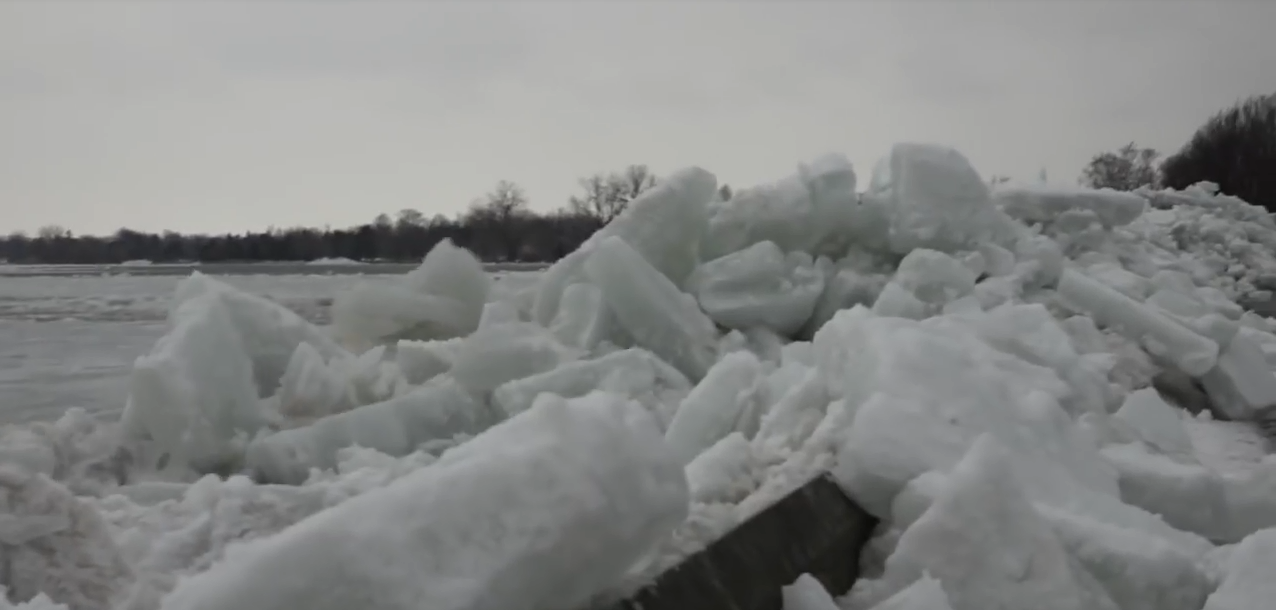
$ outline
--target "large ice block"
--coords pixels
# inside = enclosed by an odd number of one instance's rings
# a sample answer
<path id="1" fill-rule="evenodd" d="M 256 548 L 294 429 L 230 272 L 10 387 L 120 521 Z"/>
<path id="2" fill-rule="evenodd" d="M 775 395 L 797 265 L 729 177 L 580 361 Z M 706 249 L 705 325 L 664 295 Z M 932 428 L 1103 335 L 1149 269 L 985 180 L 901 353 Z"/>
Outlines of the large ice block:
<path id="1" fill-rule="evenodd" d="M 307 343 L 327 360 L 347 354 L 326 331 L 312 324 L 291 310 L 266 298 L 239 290 L 199 272 L 195 272 L 179 284 L 174 292 L 174 309 L 189 300 L 203 296 L 219 300 L 251 361 L 259 396 L 269 396 L 275 392 L 298 344 Z"/>
<path id="2" fill-rule="evenodd" d="M 692 275 L 687 284 L 705 313 L 721 326 L 743 330 L 753 327 L 765 327 L 783 336 L 791 336 L 808 321 L 824 288 L 824 274 L 809 256 L 801 252 L 794 252 L 787 257 L 775 243 L 763 240 L 749 247 L 703 264 Z"/>
<path id="3" fill-rule="evenodd" d="M 1267 610 L 1276 598 L 1276 529 L 1267 529 L 1255 533 L 1242 540 L 1225 560 L 1222 567 L 1224 572 L 1221 584 L 1206 600 L 1204 610 Z"/>
<path id="4" fill-rule="evenodd" d="M 611 391 L 622 392 L 626 395 L 652 408 L 671 402 L 675 405 L 693 387 L 684 375 L 649 352 L 640 348 L 630 348 L 605 355 L 595 359 L 570 362 L 552 370 L 504 383 L 493 391 L 493 403 L 501 408 L 507 416 L 513 416 L 530 408 L 539 394 L 549 393 L 569 398 L 579 397 L 599 388 L 606 380 L 612 384 Z"/>
<path id="5" fill-rule="evenodd" d="M 1192 442 L 1185 429 L 1180 415 L 1182 411 L 1166 403 L 1156 389 L 1144 388 L 1129 394 L 1115 416 L 1123 420 L 1133 428 L 1142 440 L 1158 450 L 1171 455 L 1190 456 L 1194 454 Z"/>
<path id="6" fill-rule="evenodd" d="M 281 380 L 277 394 L 279 411 L 286 417 L 293 419 L 322 416 L 347 410 L 356 405 L 349 387 L 349 375 L 339 366 L 330 366 L 321 353 L 309 343 L 301 343 L 297 347 Z"/>
<path id="7" fill-rule="evenodd" d="M 820 582 L 809 574 L 804 574 L 792 583 L 782 588 L 782 598 L 783 610 L 838 610 L 838 606 L 832 597 Z"/>
<path id="8" fill-rule="evenodd" d="M 796 173 L 774 183 L 743 189 L 735 193 L 730 201 L 713 207 L 703 251 L 706 259 L 711 260 L 746 248 L 762 241 L 774 242 L 786 251 L 800 250 L 815 255 L 826 242 L 838 238 L 844 239 L 854 231 L 859 210 L 856 192 L 856 176 L 849 160 L 842 154 L 825 154 L 809 163 L 799 164 Z"/>
<path id="9" fill-rule="evenodd" d="M 995 190 L 994 201 L 1013 218 L 1029 223 L 1049 223 L 1065 213 L 1082 210 L 1090 212 L 1107 228 L 1129 224 L 1139 217 L 1147 205 L 1147 200 L 1137 194 L 1105 188 L 1097 189 L 1058 185 L 1021 184 L 1001 186 Z"/>
<path id="10" fill-rule="evenodd" d="M 871 306 L 877 299 L 888 279 L 885 275 L 864 273 L 854 269 L 844 268 L 832 273 L 826 280 L 824 290 L 818 300 L 802 334 L 807 337 L 813 336 L 838 310 L 851 308 L 856 305 Z"/>
<path id="11" fill-rule="evenodd" d="M 1087 518 L 1055 508 L 1038 505 L 1038 509 L 1068 552 L 1104 589 L 1121 610 L 1195 610 L 1200 608 L 1213 585 L 1203 566 L 1205 562 L 1165 541 L 1138 531 Z"/>
<path id="12" fill-rule="evenodd" d="M 680 287 L 699 261 L 700 245 L 707 226 L 706 204 L 712 199 L 717 188 L 716 177 L 702 169 L 693 167 L 677 171 L 632 201 L 623 213 L 593 235 L 575 251 L 557 262 L 546 271 L 539 284 L 532 311 L 532 320 L 548 326 L 558 311 L 564 289 L 582 279 L 585 261 L 593 250 L 610 237 L 620 237 L 655 269 L 676 286 Z"/>
<path id="13" fill-rule="evenodd" d="M 1252 420 L 1262 413 L 1276 407 L 1276 376 L 1268 365 L 1262 349 L 1257 342 L 1247 335 L 1237 333 L 1219 355 L 1216 366 L 1200 378 L 1202 385 L 1210 399 L 1214 410 L 1232 420 Z"/>
<path id="14" fill-rule="evenodd" d="M 864 196 L 865 205 L 881 208 L 890 220 L 889 245 L 894 252 L 904 254 L 916 248 L 929 248 L 946 252 L 975 249 L 982 242 L 1006 240 L 1010 220 L 992 204 L 988 186 L 962 154 L 950 148 L 930 144 L 902 143 L 893 147 L 888 160 L 876 166 L 869 190 Z"/>
<path id="15" fill-rule="evenodd" d="M 1178 462 L 1166 456 L 1148 452 L 1144 447 L 1132 443 L 1106 446 L 1100 452 L 1119 474 L 1121 496 L 1124 501 L 1158 515 L 1176 529 L 1195 533 L 1215 541 L 1226 540 L 1230 521 L 1224 481 L 1217 473 L 1198 464 Z"/>
<path id="16" fill-rule="evenodd" d="M 547 330 L 537 324 L 518 322 L 483 328 L 466 338 L 456 354 L 450 372 L 451 376 L 464 387 L 476 395 L 482 396 L 504 383 L 548 371 L 577 357 L 579 352 L 565 347 Z"/>
<path id="17" fill-rule="evenodd" d="M 638 252 L 619 237 L 610 237 L 595 245 L 584 265 L 584 271 L 591 282 L 598 287 L 620 326 L 642 347 L 646 348 L 678 369 L 690 379 L 697 381 L 702 378 L 716 358 L 717 329 L 713 323 L 700 309 L 693 298 L 679 291 L 673 282 L 646 261 Z"/>
<path id="18" fill-rule="evenodd" d="M 402 339 L 428 340 L 449 338 L 468 334 L 476 329 L 480 320 L 489 289 L 489 280 L 480 262 L 469 252 L 444 239 L 426 255 L 420 267 L 401 277 L 390 280 L 364 284 L 335 298 L 332 307 L 333 324 L 344 341 L 359 344 L 377 343 Z"/>
<path id="19" fill-rule="evenodd" d="M 1216 343 L 1176 322 L 1154 309 L 1136 301 L 1114 289 L 1073 269 L 1065 269 L 1058 285 L 1059 296 L 1070 306 L 1090 314 L 1100 324 L 1118 329 L 1132 339 L 1142 342 L 1148 352 L 1174 365 L 1182 371 L 1195 376 L 1203 375 L 1216 365 L 1219 350 Z"/>
<path id="20" fill-rule="evenodd" d="M 1016 485 L 1015 476 L 1009 464 L 1013 457 L 988 435 L 977 440 L 953 470 L 948 485 L 925 513 L 903 533 L 893 554 L 887 559 L 883 579 L 886 591 L 899 590 L 927 574 L 940 580 L 953 608 L 1035 608 L 1043 610 L 1117 610 L 1111 599 L 1071 558 L 1050 527 Z"/>
<path id="21" fill-rule="evenodd" d="M 311 468 L 328 469 L 335 467 L 338 450 L 354 445 L 371 448 L 392 456 L 405 456 L 426 441 L 450 438 L 458 434 L 475 434 L 495 422 L 494 415 L 455 383 L 446 380 L 419 388 L 405 395 L 322 418 L 307 426 L 280 431 L 254 440 L 246 450 L 246 463 L 260 478 L 273 482 L 296 484 L 303 482 Z"/>
<path id="22" fill-rule="evenodd" d="M 181 582 L 163 601 L 162 610 L 421 610 L 534 610 L 577 607 L 622 577 L 626 569 L 686 517 L 688 492 L 681 464 L 670 455 L 655 424 L 641 407 L 612 395 L 596 394 L 571 401 L 546 394 L 536 406 L 444 454 L 436 463 L 305 519 L 280 533 L 237 546 L 209 570 Z"/>
<path id="23" fill-rule="evenodd" d="M 126 439 L 148 449 L 138 453 L 149 462 L 145 466 L 191 467 L 198 471 L 210 471 L 232 465 L 237 461 L 247 437 L 266 424 L 253 377 L 252 362 L 228 311 L 227 302 L 215 294 L 204 294 L 181 302 L 170 315 L 171 330 L 157 341 L 150 353 L 137 359 L 130 378 L 130 393 L 121 420 Z"/>
<path id="24" fill-rule="evenodd" d="M 672 452 L 685 463 L 689 463 L 699 454 L 736 429 L 739 421 L 751 409 L 757 409 L 761 389 L 762 365 L 754 355 L 746 351 L 737 351 L 726 355 L 708 373 L 683 401 L 670 424 L 666 435 Z"/>
<path id="25" fill-rule="evenodd" d="M 457 354 L 464 342 L 465 338 L 457 337 L 445 340 L 420 341 L 402 340 L 395 345 L 395 361 L 404 377 L 412 384 L 421 384 L 450 370 Z"/>
<path id="26" fill-rule="evenodd" d="M 549 327 L 551 331 L 564 345 L 590 351 L 603 340 L 609 340 L 616 344 L 619 338 L 612 322 L 610 312 L 600 290 L 589 282 L 578 282 L 567 287 L 562 294 L 559 309 Z"/>

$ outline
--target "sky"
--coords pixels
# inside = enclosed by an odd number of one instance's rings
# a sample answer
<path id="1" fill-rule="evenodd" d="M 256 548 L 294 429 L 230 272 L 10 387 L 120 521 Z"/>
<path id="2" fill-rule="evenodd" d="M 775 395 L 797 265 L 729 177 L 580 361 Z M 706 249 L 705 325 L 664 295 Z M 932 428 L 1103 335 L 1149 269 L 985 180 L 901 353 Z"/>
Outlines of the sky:
<path id="1" fill-rule="evenodd" d="M 658 175 L 696 164 L 737 188 L 781 179 L 799 163 L 827 152 L 845 152 L 866 185 L 874 162 L 902 140 L 946 144 L 963 152 L 981 173 L 1034 181 L 1043 167 L 1052 181 L 1072 182 L 1091 156 L 1131 141 L 1172 153 L 1212 114 L 1244 96 L 1275 91 L 1276 2 L 1257 0 L 894 1 L 882 2 L 612 0 L 556 2 L 339 1 L 0 2 L 0 232 L 58 224 L 80 233 L 108 234 L 122 227 L 151 231 L 234 232 L 277 226 L 350 226 L 405 207 L 452 216 L 504 178 L 522 185 L 537 211 L 562 206 L 582 176 L 644 162 Z"/>

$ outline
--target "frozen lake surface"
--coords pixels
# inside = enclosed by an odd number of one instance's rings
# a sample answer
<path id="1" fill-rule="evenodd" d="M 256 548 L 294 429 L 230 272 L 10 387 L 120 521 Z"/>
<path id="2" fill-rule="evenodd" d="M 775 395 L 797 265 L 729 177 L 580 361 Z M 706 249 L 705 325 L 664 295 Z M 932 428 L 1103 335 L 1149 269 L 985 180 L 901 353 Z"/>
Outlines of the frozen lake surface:
<path id="1" fill-rule="evenodd" d="M 94 266 L 0 266 L 0 424 L 53 419 L 68 408 L 79 406 L 93 413 L 116 417 L 125 404 L 129 372 L 135 359 L 146 352 L 164 332 L 167 309 L 175 286 L 196 267 L 154 265 L 145 267 Z M 332 296 L 365 281 L 376 282 L 411 269 L 414 265 L 388 264 L 318 266 L 273 264 L 208 265 L 197 267 L 202 272 L 218 272 L 219 279 L 244 290 L 271 298 L 315 322 L 325 322 Z M 498 287 L 524 285 L 538 273 L 507 270 L 514 266 L 491 266 Z"/>

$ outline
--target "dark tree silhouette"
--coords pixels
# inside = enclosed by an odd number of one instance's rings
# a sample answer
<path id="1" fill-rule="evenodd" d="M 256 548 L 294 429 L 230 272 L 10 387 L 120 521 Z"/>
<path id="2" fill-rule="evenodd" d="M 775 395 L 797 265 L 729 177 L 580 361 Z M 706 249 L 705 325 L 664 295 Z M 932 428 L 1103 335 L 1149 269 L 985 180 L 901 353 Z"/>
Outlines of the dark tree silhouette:
<path id="1" fill-rule="evenodd" d="M 1244 99 L 1211 117 L 1178 152 L 1167 159 L 1161 169 L 1165 186 L 1181 189 L 1201 181 L 1210 181 L 1218 184 L 1221 192 L 1241 198 L 1250 203 L 1276 211 L 1276 93 Z"/>
<path id="2" fill-rule="evenodd" d="M 370 223 L 344 229 L 300 227 L 223 235 L 184 235 L 173 232 L 153 234 L 123 228 L 108 236 L 75 236 L 64 227 L 53 225 L 42 227 L 33 237 L 19 231 L 0 238 L 0 262 L 42 264 L 106 264 L 145 259 L 156 262 L 301 261 L 335 256 L 359 260 L 418 261 L 442 239 L 450 239 L 488 261 L 517 260 L 532 262 L 551 262 L 571 252 L 603 224 L 596 215 L 572 210 L 573 206 L 546 214 L 536 214 L 529 209 L 527 197 L 518 185 L 504 180 L 465 213 L 453 219 L 440 215 L 429 218 L 415 209 L 400 210 L 396 215 L 380 214 Z"/>
<path id="3" fill-rule="evenodd" d="M 647 190 L 655 186 L 656 178 L 650 172 L 646 165 L 630 165 L 624 171 L 607 174 L 599 173 L 580 179 L 579 184 L 584 192 L 578 196 L 572 196 L 569 200 L 569 208 L 576 213 L 592 215 L 605 225 L 625 210 L 631 201 Z"/>
<path id="4" fill-rule="evenodd" d="M 1078 182 L 1092 188 L 1109 188 L 1117 190 L 1128 191 L 1144 186 L 1154 186 L 1157 182 L 1157 168 L 1155 163 L 1159 156 L 1158 152 L 1150 148 L 1140 148 L 1132 141 L 1115 152 L 1105 152 L 1093 157 L 1083 172 Z"/>

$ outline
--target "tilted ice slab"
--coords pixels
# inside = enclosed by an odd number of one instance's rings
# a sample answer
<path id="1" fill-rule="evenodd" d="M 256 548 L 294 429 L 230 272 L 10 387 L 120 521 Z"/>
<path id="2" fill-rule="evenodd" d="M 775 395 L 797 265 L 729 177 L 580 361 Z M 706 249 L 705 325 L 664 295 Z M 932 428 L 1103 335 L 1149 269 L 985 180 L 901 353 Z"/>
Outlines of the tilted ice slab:
<path id="1" fill-rule="evenodd" d="M 695 167 L 677 171 L 657 185 L 634 199 L 623 213 L 593 235 L 575 251 L 557 262 L 546 271 L 539 284 L 532 312 L 532 320 L 545 325 L 550 324 L 559 309 L 561 298 L 568 285 L 584 280 L 583 266 L 595 248 L 611 236 L 621 238 L 655 269 L 674 285 L 680 287 L 699 261 L 700 244 L 707 226 L 706 206 L 716 191 L 717 181 L 713 174 Z"/>
<path id="2" fill-rule="evenodd" d="M 1028 185 L 1000 186 L 994 190 L 994 201 L 1011 217 L 1029 223 L 1045 223 L 1055 221 L 1066 213 L 1084 211 L 1089 213 L 1106 228 L 1127 225 L 1139 217 L 1147 206 L 1147 200 L 1137 194 L 1109 189 L 1094 189 L 1056 185 Z"/>
<path id="3" fill-rule="evenodd" d="M 1203 375 L 1215 366 L 1218 360 L 1219 349 L 1216 343 L 1111 287 L 1072 269 L 1065 269 L 1058 287 L 1059 295 L 1066 304 L 1090 315 L 1102 325 L 1113 327 L 1135 340 L 1141 341 L 1150 353 L 1171 363 L 1184 372 L 1196 376 Z"/>
<path id="4" fill-rule="evenodd" d="M 608 237 L 593 248 L 584 264 L 584 271 L 590 282 L 598 287 L 618 323 L 637 343 L 663 359 L 694 381 L 701 379 L 716 360 L 717 329 L 713 323 L 700 309 L 692 297 L 680 291 L 671 280 L 646 261 L 638 252 L 619 237 Z"/>
<path id="5" fill-rule="evenodd" d="M 326 331 L 312 324 L 294 312 L 279 304 L 262 297 L 239 290 L 197 271 L 179 284 L 174 293 L 174 307 L 179 307 L 187 301 L 199 297 L 216 298 L 222 302 L 233 326 L 250 358 L 259 396 L 268 396 L 276 390 L 298 345 L 308 344 L 327 360 L 347 354 Z"/>
<path id="6" fill-rule="evenodd" d="M 684 463 L 689 463 L 698 455 L 741 426 L 741 420 L 749 418 L 751 412 L 756 416 L 763 366 L 753 354 L 741 350 L 728 354 L 712 367 L 704 378 L 681 403 L 669 426 L 666 437 L 674 454 Z"/>
<path id="7" fill-rule="evenodd" d="M 246 465 L 260 477 L 271 482 L 295 484 L 303 483 L 311 468 L 328 469 L 334 468 L 339 450 L 354 445 L 374 449 L 391 456 L 405 456 L 427 441 L 450 438 L 458 434 L 475 434 L 496 421 L 485 405 L 474 400 L 471 395 L 450 379 L 444 379 L 391 399 L 322 418 L 307 426 L 280 431 L 254 440 L 246 449 Z"/>
<path id="8" fill-rule="evenodd" d="M 708 230 L 703 249 L 704 259 L 710 260 L 743 250 L 756 243 L 770 240 L 786 252 L 801 251 L 816 255 L 831 241 L 847 239 L 851 234 L 873 230 L 869 217 L 858 205 L 856 190 L 856 176 L 849 160 L 842 154 L 829 154 L 799 165 L 796 173 L 774 183 L 739 190 L 729 201 L 711 205 Z"/>
<path id="9" fill-rule="evenodd" d="M 655 423 L 643 408 L 616 395 L 596 394 L 571 401 L 545 394 L 534 407 L 450 451 L 432 465 L 317 514 L 273 536 L 237 546 L 209 570 L 183 582 L 163 600 L 162 610 L 350 610 L 462 610 L 574 608 L 622 577 L 626 569 L 687 515 L 687 486 L 681 464 L 671 457 Z"/>
<path id="10" fill-rule="evenodd" d="M 540 393 L 550 393 L 569 398 L 579 397 L 601 387 L 637 400 L 659 415 L 663 427 L 672 415 L 672 411 L 692 387 L 684 375 L 651 353 L 640 348 L 630 348 L 605 355 L 595 359 L 570 362 L 545 372 L 504 383 L 493 391 L 493 404 L 501 409 L 506 416 L 513 416 L 530 408 Z"/>
<path id="11" fill-rule="evenodd" d="M 825 287 L 825 274 L 805 252 L 792 252 L 786 256 L 774 242 L 762 241 L 749 247 L 703 264 L 692 275 L 687 286 L 707 315 L 720 325 L 733 329 L 767 328 L 782 336 L 791 337 L 808 321 Z"/>
<path id="12" fill-rule="evenodd" d="M 940 580 L 954 610 L 975 610 L 981 608 L 1037 608 L 1043 610 L 1117 610 L 1117 606 L 1096 581 L 1068 553 L 1049 526 L 1018 487 L 1010 462 L 1015 458 L 990 436 L 980 437 L 952 471 L 945 489 L 923 514 L 902 533 L 895 550 L 887 560 L 881 583 L 860 585 L 859 592 L 868 596 L 894 593 L 927 574 Z"/>
<path id="13" fill-rule="evenodd" d="M 424 340 L 449 338 L 468 334 L 477 328 L 489 290 L 489 279 L 480 262 L 468 251 L 454 245 L 446 239 L 436 245 L 424 258 L 420 267 L 405 275 L 388 282 L 366 283 L 336 297 L 332 306 L 333 325 L 342 339 L 359 346 L 402 339 Z"/>
<path id="14" fill-rule="evenodd" d="M 248 438 L 267 423 L 260 405 L 248 350 L 233 321 L 226 301 L 213 292 L 187 299 L 176 306 L 170 317 L 171 330 L 157 342 L 151 352 L 137 359 L 130 380 L 130 395 L 121 420 L 126 440 L 145 448 L 139 452 L 149 466 L 191 467 L 199 472 L 222 468 L 237 461 Z"/>

